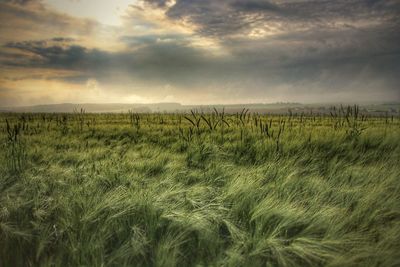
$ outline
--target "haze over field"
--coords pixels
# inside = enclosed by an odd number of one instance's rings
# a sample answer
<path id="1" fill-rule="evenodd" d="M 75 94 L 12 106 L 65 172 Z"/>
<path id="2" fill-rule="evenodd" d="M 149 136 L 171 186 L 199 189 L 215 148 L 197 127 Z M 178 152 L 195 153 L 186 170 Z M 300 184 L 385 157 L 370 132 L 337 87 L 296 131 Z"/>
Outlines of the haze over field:
<path id="1" fill-rule="evenodd" d="M 83 103 L 79 104 L 73 103 L 53 104 L 28 106 L 6 107 L 0 108 L 0 112 L 47 113 L 77 113 L 81 112 L 96 113 L 125 113 L 129 112 L 142 113 L 189 113 L 193 111 L 204 113 L 214 113 L 216 108 L 229 114 L 234 114 L 241 113 L 244 109 L 248 109 L 257 114 L 288 114 L 291 112 L 295 114 L 320 114 L 329 115 L 334 109 L 343 107 L 343 104 L 331 103 L 322 104 L 320 103 L 312 104 L 290 103 L 274 103 L 268 104 L 262 103 L 222 105 L 183 105 L 179 103 L 170 103 L 165 102 L 161 103 L 142 104 L 134 103 Z M 360 105 L 360 113 L 365 114 L 379 116 L 386 116 L 390 115 L 397 116 L 400 114 L 400 102 L 389 102 L 387 103 L 372 103 Z"/>
<path id="2" fill-rule="evenodd" d="M 213 1 L 173 0 L 120 0 L 116 1 L 98 0 L 73 1 L 53 0 L 0 0 L 0 107 L 63 103 L 143 103 L 176 102 L 189 105 L 216 104 L 291 102 L 313 103 L 318 102 L 372 102 L 399 101 L 400 45 L 400 3 L 395 0 L 340 0 L 336 1 L 240 0 Z"/>

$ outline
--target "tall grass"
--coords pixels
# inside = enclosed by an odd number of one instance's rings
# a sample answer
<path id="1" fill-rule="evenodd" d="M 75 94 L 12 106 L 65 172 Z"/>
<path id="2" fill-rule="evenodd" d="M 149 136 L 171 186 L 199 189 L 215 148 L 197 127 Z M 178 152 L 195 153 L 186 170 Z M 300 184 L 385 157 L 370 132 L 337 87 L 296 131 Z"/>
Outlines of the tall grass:
<path id="1" fill-rule="evenodd" d="M 193 112 L 189 114 L 88 114 L 83 111 L 70 114 L 2 114 L 0 120 L 1 144 L 0 161 L 0 266 L 398 266 L 400 257 L 400 185 L 399 181 L 400 167 L 399 118 L 387 116 L 380 118 L 363 113 L 356 107 L 336 107 L 328 114 L 297 114 L 291 110 L 287 115 L 252 114 L 248 109 L 234 115 L 216 109 L 211 113 Z"/>

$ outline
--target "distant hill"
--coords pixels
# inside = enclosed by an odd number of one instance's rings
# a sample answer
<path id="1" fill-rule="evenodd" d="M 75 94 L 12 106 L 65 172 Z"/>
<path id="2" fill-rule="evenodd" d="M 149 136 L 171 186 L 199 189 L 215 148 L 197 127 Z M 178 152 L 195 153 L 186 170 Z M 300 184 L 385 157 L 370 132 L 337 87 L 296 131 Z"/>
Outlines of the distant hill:
<path id="1" fill-rule="evenodd" d="M 25 112 L 48 113 L 69 113 L 82 110 L 84 108 L 85 112 L 94 113 L 112 113 L 127 112 L 130 110 L 140 113 L 153 112 L 172 112 L 180 110 L 182 107 L 182 105 L 178 103 L 165 103 L 143 104 L 134 104 L 114 103 L 108 104 L 98 103 L 87 103 L 81 104 L 65 103 L 60 104 L 38 105 L 32 106 L 10 107 L 2 108 L 1 111 L 4 112 Z"/>
<path id="2" fill-rule="evenodd" d="M 118 113 L 132 111 L 138 113 L 185 113 L 191 110 L 196 110 L 200 112 L 213 112 L 214 108 L 220 111 L 224 109 L 226 113 L 232 113 L 241 112 L 244 108 L 248 109 L 252 112 L 259 113 L 288 113 L 289 110 L 294 113 L 329 113 L 332 106 L 340 107 L 340 104 L 312 104 L 290 103 L 272 103 L 266 104 L 262 103 L 248 104 L 216 105 L 183 105 L 179 103 L 162 103 L 140 104 L 112 103 L 86 103 L 82 104 L 66 103 L 61 104 L 37 105 L 31 106 L 9 107 L 0 108 L 0 112 L 22 112 L 45 113 L 65 113 L 80 112 L 81 109 L 88 113 Z M 394 102 L 392 103 L 368 104 L 360 104 L 360 111 L 377 114 L 399 114 L 400 110 L 400 103 Z"/>

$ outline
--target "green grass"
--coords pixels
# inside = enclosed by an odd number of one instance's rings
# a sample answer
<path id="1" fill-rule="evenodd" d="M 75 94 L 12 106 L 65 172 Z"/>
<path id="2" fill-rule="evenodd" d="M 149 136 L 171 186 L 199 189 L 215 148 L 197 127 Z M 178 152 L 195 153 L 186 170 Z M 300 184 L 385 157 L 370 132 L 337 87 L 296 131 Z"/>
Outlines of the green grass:
<path id="1" fill-rule="evenodd" d="M 245 113 L 229 115 L 218 112 L 211 114 L 151 114 L 55 114 L 0 114 L 0 266 L 400 266 L 400 118 L 380 118 L 358 115 L 357 109 L 343 110 L 337 115 L 308 115 L 274 116 Z"/>

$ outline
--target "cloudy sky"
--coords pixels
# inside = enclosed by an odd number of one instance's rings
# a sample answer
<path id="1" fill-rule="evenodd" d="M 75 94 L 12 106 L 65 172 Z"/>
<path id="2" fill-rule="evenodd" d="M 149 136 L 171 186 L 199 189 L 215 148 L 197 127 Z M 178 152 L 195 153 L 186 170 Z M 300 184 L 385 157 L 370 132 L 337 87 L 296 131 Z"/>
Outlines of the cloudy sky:
<path id="1" fill-rule="evenodd" d="M 343 102 L 400 101 L 400 1 L 395 0 L 30 0 L 0 0 L 0 106 L 28 105 L 71 102 L 78 103 L 99 102 L 120 103 L 179 102 L 185 104 L 213 104 L 277 102 Z"/>

